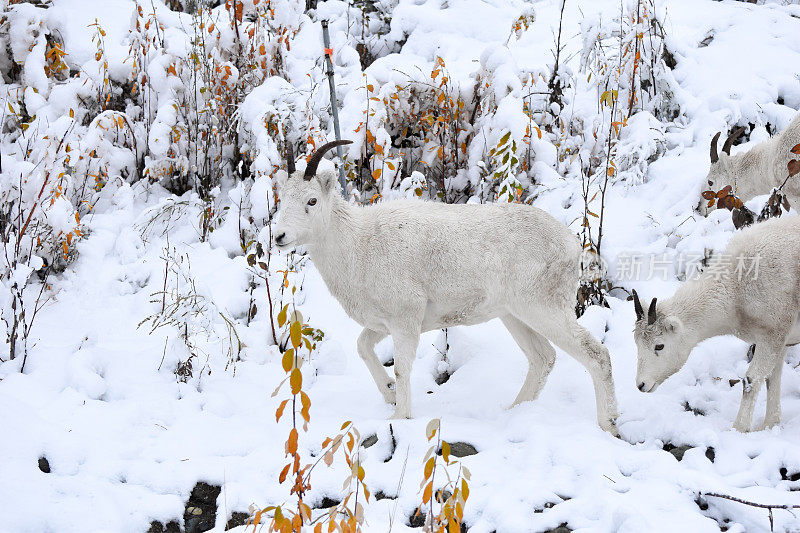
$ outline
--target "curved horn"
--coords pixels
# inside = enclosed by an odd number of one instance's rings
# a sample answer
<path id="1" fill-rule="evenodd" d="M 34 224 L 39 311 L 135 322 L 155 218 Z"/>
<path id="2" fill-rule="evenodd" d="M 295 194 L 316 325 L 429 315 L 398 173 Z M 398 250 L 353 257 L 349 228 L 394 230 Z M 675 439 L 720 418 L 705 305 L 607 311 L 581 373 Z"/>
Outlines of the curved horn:
<path id="1" fill-rule="evenodd" d="M 717 132 L 715 136 L 712 139 L 710 149 L 711 164 L 718 162 L 719 158 L 717 147 L 718 141 L 721 135 L 721 132 Z"/>
<path id="2" fill-rule="evenodd" d="M 335 147 L 353 143 L 349 140 L 339 140 L 326 143 L 312 154 L 309 159 L 304 175 L 304 179 L 307 181 L 311 179 L 316 173 L 318 165 L 327 151 Z"/>
<path id="3" fill-rule="evenodd" d="M 632 290 L 632 294 L 633 298 L 634 306 L 637 318 L 637 321 L 641 320 L 644 316 L 644 311 L 637 293 L 635 290 Z"/>
<path id="4" fill-rule="evenodd" d="M 745 131 L 745 127 L 739 127 L 732 132 L 728 137 L 723 145 L 722 150 L 726 155 L 730 155 L 730 151 L 734 141 L 739 138 L 740 135 Z"/>
<path id="5" fill-rule="evenodd" d="M 295 166 L 295 162 L 292 145 L 287 139 L 285 143 L 286 157 L 287 167 L 287 171 L 290 177 L 296 170 Z"/>
<path id="6" fill-rule="evenodd" d="M 653 298 L 650 305 L 648 313 L 648 325 L 652 325 L 655 323 L 656 319 L 656 308 L 657 298 Z"/>

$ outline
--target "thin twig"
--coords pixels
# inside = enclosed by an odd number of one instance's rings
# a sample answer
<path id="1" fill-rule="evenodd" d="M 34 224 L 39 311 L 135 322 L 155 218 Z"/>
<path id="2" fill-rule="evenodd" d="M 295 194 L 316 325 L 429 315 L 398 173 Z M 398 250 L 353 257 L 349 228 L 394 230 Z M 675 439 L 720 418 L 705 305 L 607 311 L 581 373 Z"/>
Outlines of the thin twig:
<path id="1" fill-rule="evenodd" d="M 749 501 L 728 495 L 716 493 L 701 493 L 702 496 L 707 496 L 730 500 L 745 505 L 753 507 L 767 509 L 769 513 L 770 527 L 770 531 L 774 531 L 774 522 L 772 510 L 777 509 L 789 510 L 794 509 L 800 509 L 800 504 L 796 505 L 780 504 L 763 504 Z"/>

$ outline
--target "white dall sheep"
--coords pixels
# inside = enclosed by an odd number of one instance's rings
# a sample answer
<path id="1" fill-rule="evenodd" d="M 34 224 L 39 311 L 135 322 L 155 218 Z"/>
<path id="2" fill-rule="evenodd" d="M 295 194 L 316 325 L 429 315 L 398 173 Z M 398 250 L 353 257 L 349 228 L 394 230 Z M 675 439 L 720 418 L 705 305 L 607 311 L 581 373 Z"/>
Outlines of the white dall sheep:
<path id="1" fill-rule="evenodd" d="M 780 391 L 781 375 L 788 346 L 800 343 L 800 217 L 793 216 L 770 220 L 750 227 L 732 238 L 724 253 L 715 257 L 701 276 L 682 285 L 671 299 L 658 303 L 653 298 L 646 316 L 635 291 L 634 300 L 637 318 L 634 334 L 638 350 L 638 364 L 636 382 L 642 392 L 651 392 L 684 365 L 694 347 L 703 340 L 720 335 L 733 335 L 755 346 L 755 352 L 743 383 L 743 397 L 734 427 L 741 432 L 750 431 L 754 405 L 761 385 L 766 379 L 767 403 L 764 428 L 780 424 Z"/>
<path id="2" fill-rule="evenodd" d="M 800 114 L 798 114 L 783 132 L 757 145 L 746 152 L 730 155 L 732 144 L 745 130 L 741 127 L 732 132 L 723 144 L 722 153 L 718 153 L 717 144 L 721 134 L 717 133 L 712 139 L 710 148 L 711 166 L 706 179 L 711 190 L 718 191 L 729 185 L 737 197 L 746 202 L 756 196 L 767 194 L 784 183 L 789 175 L 787 168 L 788 162 L 797 157 L 791 153 L 792 148 L 800 143 Z M 782 189 L 793 206 L 800 201 L 800 175 L 788 180 Z"/>
<path id="3" fill-rule="evenodd" d="M 481 323 L 499 316 L 529 361 L 528 374 L 514 404 L 536 399 L 554 363 L 555 352 L 549 340 L 584 364 L 594 382 L 598 423 L 604 429 L 616 435 L 617 408 L 609 354 L 606 348 L 575 320 L 574 308 L 579 279 L 580 244 L 568 229 L 542 210 L 519 204 L 452 205 L 414 200 L 398 200 L 365 207 L 351 205 L 341 197 L 334 171 L 315 172 L 326 150 L 349 141 L 327 143 L 310 157 L 305 172 L 295 171 L 292 156 L 288 160 L 289 175 L 280 190 L 280 210 L 274 241 L 281 250 L 304 244 L 329 290 L 351 318 L 364 328 L 357 341 L 358 352 L 387 402 L 397 404 L 393 418 L 411 418 L 410 375 L 421 332 L 448 327 Z M 396 387 L 374 353 L 374 346 L 389 334 L 393 337 Z"/>

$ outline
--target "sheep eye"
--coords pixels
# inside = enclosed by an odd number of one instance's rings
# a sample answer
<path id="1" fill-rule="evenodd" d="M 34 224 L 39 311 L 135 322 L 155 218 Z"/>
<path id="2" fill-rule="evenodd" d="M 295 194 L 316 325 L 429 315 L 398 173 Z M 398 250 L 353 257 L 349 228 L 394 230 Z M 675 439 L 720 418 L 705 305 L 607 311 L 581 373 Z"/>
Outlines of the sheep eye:
<path id="1" fill-rule="evenodd" d="M 655 351 L 660 351 L 664 349 L 664 344 L 659 344 L 655 346 Z"/>
<path id="2" fill-rule="evenodd" d="M 317 203 L 317 199 L 316 198 L 312 198 L 308 200 L 307 205 L 309 206 L 313 206 Z"/>

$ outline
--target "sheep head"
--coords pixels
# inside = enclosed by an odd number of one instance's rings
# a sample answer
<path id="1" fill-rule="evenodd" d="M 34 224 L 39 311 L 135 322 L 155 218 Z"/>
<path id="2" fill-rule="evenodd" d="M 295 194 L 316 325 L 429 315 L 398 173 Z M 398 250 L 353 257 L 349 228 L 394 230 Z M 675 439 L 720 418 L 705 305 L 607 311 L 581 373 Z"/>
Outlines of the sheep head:
<path id="1" fill-rule="evenodd" d="M 722 132 L 719 132 L 712 138 L 710 146 L 710 153 L 711 165 L 706 180 L 709 190 L 717 191 L 728 185 L 735 186 L 735 178 L 730 163 L 730 153 L 733 143 L 745 131 L 745 127 L 739 127 L 732 132 L 726 139 L 723 145 L 721 154 L 718 150 L 718 142 Z"/>
<path id="2" fill-rule="evenodd" d="M 310 156 L 305 170 L 301 171 L 296 170 L 291 146 L 287 144 L 287 172 L 279 176 L 280 194 L 280 208 L 278 214 L 278 222 L 275 228 L 275 242 L 279 249 L 287 249 L 312 242 L 314 235 L 319 235 L 328 224 L 333 203 L 338 200 L 337 177 L 334 171 L 317 172 L 318 166 L 327 151 L 340 145 L 351 144 L 349 140 L 327 142 Z"/>
<path id="3" fill-rule="evenodd" d="M 686 362 L 692 347 L 687 345 L 685 341 L 684 326 L 680 319 L 674 316 L 661 312 L 657 308 L 657 298 L 652 300 L 646 314 L 637 294 L 633 291 L 634 302 L 637 318 L 634 333 L 634 337 L 638 352 L 638 357 L 636 383 L 638 388 L 643 392 L 652 392 L 664 381 L 679 370 Z"/>

